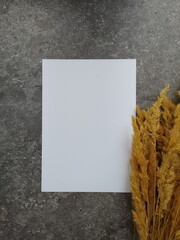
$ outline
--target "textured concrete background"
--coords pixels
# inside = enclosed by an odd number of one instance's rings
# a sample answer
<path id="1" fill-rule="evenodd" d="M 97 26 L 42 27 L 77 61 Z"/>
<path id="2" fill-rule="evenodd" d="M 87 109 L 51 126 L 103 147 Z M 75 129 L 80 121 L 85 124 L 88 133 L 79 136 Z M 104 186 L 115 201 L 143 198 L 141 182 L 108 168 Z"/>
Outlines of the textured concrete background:
<path id="1" fill-rule="evenodd" d="M 0 239 L 7 240 L 53 240 L 57 239 L 64 240 L 127 240 L 132 239 L 133 226 L 131 219 L 130 194 L 66 193 L 40 193 L 41 167 L 41 110 L 42 102 L 41 62 L 42 58 L 137 58 L 137 102 L 144 107 L 148 107 L 157 97 L 160 90 L 168 83 L 172 85 L 170 96 L 175 99 L 175 92 L 180 86 L 180 30 L 179 26 L 180 20 L 180 0 L 174 0 L 66 0 L 0 0 L 0 222 Z"/>

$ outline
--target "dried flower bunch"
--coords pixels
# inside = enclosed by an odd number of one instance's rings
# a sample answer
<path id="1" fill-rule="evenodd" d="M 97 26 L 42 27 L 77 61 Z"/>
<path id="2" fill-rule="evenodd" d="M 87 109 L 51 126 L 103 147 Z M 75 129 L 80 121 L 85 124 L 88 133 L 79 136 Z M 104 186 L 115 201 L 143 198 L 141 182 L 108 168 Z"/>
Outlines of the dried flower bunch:
<path id="1" fill-rule="evenodd" d="M 137 231 L 141 240 L 176 240 L 180 239 L 180 157 L 180 104 L 175 104 L 165 96 L 170 86 L 167 86 L 160 94 L 160 95 L 156 102 L 146 111 L 137 106 L 137 113 L 136 118 L 133 117 L 132 122 L 134 131 L 132 148 L 131 165 L 131 177 L 130 175 L 133 207 L 133 219 L 135 223 Z"/>

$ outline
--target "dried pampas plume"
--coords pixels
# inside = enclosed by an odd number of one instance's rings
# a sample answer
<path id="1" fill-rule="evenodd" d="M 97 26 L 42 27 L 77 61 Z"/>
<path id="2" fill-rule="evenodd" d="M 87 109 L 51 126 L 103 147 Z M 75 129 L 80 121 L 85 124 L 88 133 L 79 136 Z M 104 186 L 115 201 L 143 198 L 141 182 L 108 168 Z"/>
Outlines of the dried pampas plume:
<path id="1" fill-rule="evenodd" d="M 168 86 L 163 90 L 162 90 L 159 97 L 155 103 L 146 111 L 137 106 L 136 117 L 131 118 L 134 131 L 132 147 L 131 164 L 131 173 L 130 177 L 133 208 L 133 218 L 140 240 L 180 240 L 180 104 L 175 104 L 165 96 L 170 86 Z"/>

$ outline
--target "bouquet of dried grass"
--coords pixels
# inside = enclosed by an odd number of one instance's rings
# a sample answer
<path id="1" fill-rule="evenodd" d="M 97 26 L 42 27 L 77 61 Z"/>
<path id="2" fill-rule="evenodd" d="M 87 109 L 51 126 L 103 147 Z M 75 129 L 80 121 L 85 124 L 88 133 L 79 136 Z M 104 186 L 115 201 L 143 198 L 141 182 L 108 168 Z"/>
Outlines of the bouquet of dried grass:
<path id="1" fill-rule="evenodd" d="M 180 157 L 180 104 L 175 104 L 165 96 L 169 87 L 168 85 L 161 93 L 157 101 L 147 111 L 140 109 L 137 105 L 137 113 L 136 118 L 133 117 L 132 122 L 134 131 L 132 148 L 131 165 L 131 177 L 130 175 L 133 207 L 133 219 L 135 223 L 137 231 L 141 240 L 176 240 L 180 239 Z"/>

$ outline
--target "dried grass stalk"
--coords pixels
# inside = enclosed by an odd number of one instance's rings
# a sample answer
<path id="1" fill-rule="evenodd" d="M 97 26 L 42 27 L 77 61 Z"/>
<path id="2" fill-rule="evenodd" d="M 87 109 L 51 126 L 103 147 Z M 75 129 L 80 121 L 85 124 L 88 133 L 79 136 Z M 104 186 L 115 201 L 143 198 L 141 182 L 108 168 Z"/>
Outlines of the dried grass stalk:
<path id="1" fill-rule="evenodd" d="M 165 96 L 170 86 L 168 86 L 161 92 L 157 101 L 146 111 L 137 106 L 137 113 L 136 118 L 132 117 L 132 123 L 134 131 L 132 147 L 131 164 L 131 177 L 130 175 L 133 207 L 133 217 L 140 239 L 145 240 L 163 240 L 180 239 L 180 104 L 175 104 Z"/>

